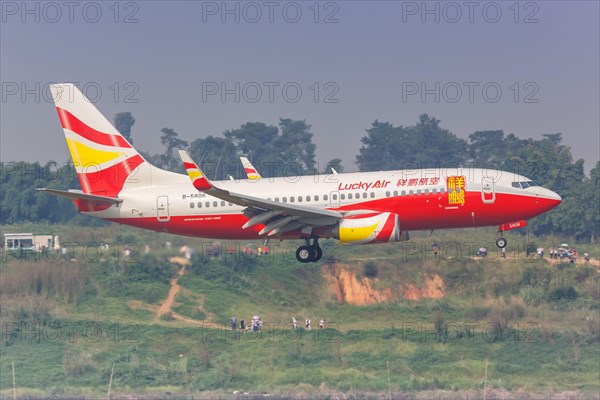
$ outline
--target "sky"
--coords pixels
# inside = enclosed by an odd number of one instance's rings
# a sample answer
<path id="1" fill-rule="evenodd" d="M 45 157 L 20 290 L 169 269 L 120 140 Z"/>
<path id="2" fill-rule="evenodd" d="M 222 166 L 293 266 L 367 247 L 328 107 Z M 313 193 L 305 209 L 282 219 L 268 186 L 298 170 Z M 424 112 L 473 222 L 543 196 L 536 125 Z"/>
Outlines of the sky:
<path id="1" fill-rule="evenodd" d="M 340 157 L 347 172 L 356 170 L 355 160 L 364 134 L 374 120 L 388 121 L 396 125 L 414 125 L 423 112 L 441 120 L 441 126 L 463 138 L 478 130 L 502 130 L 522 138 L 541 138 L 541 134 L 560 132 L 576 159 L 583 158 L 588 172 L 600 157 L 600 1 L 474 1 L 470 2 L 356 1 L 283 1 L 217 2 L 209 1 L 41 2 L 1 1 L 0 78 L 2 85 L 0 116 L 0 161 L 68 161 L 68 150 L 46 85 L 55 82 L 75 82 L 110 121 L 117 112 L 132 111 L 136 121 L 133 131 L 134 147 L 153 153 L 161 152 L 160 128 L 174 128 L 183 139 L 190 141 L 236 128 L 251 120 L 277 125 L 280 118 L 304 119 L 312 126 L 319 165 Z"/>

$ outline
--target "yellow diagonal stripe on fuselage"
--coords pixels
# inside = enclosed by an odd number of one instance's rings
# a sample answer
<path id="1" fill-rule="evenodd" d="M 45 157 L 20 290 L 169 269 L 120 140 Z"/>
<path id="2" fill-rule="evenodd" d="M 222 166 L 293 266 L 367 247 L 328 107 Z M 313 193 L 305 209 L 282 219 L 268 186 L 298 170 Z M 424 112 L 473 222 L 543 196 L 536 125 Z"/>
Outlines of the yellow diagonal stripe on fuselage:
<path id="1" fill-rule="evenodd" d="M 67 138 L 67 143 L 73 160 L 81 166 L 85 166 L 93 164 L 100 165 L 117 158 L 125 153 L 119 152 L 98 150 L 85 145 L 75 140 Z"/>
<path id="2" fill-rule="evenodd" d="M 348 243 L 352 242 L 359 241 L 366 239 L 372 235 L 379 223 L 377 222 L 371 226 L 363 227 L 344 228 L 340 228 L 339 234 L 341 243 Z"/>

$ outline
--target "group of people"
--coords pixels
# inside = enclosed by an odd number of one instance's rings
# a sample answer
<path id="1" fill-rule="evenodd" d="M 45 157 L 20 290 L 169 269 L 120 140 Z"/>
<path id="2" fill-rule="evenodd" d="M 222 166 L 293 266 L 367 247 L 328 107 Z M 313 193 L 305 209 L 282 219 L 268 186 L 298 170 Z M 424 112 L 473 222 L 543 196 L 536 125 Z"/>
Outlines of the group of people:
<path id="1" fill-rule="evenodd" d="M 578 255 L 576 248 L 572 247 L 570 248 L 564 245 L 557 248 L 550 248 L 549 253 L 550 259 L 554 260 L 567 261 L 567 260 L 571 263 L 576 263 Z M 528 245 L 527 249 L 527 257 L 534 255 L 540 258 L 544 258 L 545 249 L 542 247 L 537 247 L 534 252 Z M 590 256 L 588 252 L 586 252 L 583 254 L 585 262 L 589 262 Z"/>
<path id="2" fill-rule="evenodd" d="M 240 332 L 249 331 L 256 332 L 262 330 L 263 326 L 263 319 L 259 316 L 253 316 L 249 325 L 245 323 L 247 322 L 243 318 L 239 320 L 239 328 Z M 237 320 L 235 316 L 232 316 L 230 320 L 231 328 L 232 331 L 237 331 L 238 327 L 237 324 Z"/>
<path id="3" fill-rule="evenodd" d="M 312 330 L 312 322 L 310 318 L 306 318 L 305 320 L 305 324 L 304 326 L 306 330 Z M 291 323 L 292 329 L 298 329 L 299 324 L 298 323 L 297 319 L 294 317 L 292 317 L 292 321 Z M 319 322 L 319 329 L 323 329 L 326 327 L 326 323 L 325 319 L 321 318 Z"/>
<path id="4" fill-rule="evenodd" d="M 244 319 L 239 319 L 239 328 L 240 332 L 248 331 L 250 330 L 254 332 L 262 330 L 263 326 L 263 321 L 261 317 L 256 315 L 252 319 L 250 325 L 247 325 Z M 231 330 L 236 332 L 238 328 L 238 321 L 236 317 L 232 316 L 230 320 Z M 310 318 L 306 318 L 304 326 L 306 330 L 312 330 L 312 322 Z M 298 329 L 299 324 L 296 318 L 292 317 L 291 325 L 292 329 Z M 319 329 L 324 329 L 326 326 L 326 319 L 321 318 L 319 322 Z"/>
<path id="5" fill-rule="evenodd" d="M 563 260 L 567 259 L 571 263 L 575 263 L 578 255 L 577 251 L 574 247 L 570 249 L 564 247 L 560 247 L 556 249 L 552 248 L 550 250 L 550 258 L 556 260 Z M 584 255 L 587 261 L 589 261 L 589 254 L 585 253 Z"/>

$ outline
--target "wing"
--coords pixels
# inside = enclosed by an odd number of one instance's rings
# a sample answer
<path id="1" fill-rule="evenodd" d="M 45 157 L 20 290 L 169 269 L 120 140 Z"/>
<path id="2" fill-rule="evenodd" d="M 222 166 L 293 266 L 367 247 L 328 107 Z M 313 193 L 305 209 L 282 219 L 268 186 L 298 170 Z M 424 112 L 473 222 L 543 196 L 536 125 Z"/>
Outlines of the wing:
<path id="1" fill-rule="evenodd" d="M 180 149 L 179 153 L 189 177 L 194 187 L 199 191 L 228 202 L 246 207 L 244 214 L 250 218 L 242 228 L 246 229 L 258 224 L 266 225 L 258 234 L 262 235 L 275 236 L 294 230 L 300 229 L 304 232 L 310 233 L 312 227 L 333 225 L 344 217 L 341 213 L 333 210 L 322 209 L 301 205 L 277 202 L 240 193 L 231 192 L 214 186 L 185 151 Z"/>

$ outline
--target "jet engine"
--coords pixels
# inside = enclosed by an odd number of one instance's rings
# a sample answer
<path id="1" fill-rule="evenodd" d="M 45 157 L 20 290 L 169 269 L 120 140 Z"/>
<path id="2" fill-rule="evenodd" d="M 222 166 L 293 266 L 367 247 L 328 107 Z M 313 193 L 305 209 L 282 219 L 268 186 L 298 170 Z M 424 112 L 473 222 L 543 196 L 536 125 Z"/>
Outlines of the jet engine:
<path id="1" fill-rule="evenodd" d="M 408 239 L 408 232 L 401 232 L 398 214 L 384 212 L 382 213 L 373 213 L 349 216 L 340 221 L 333 229 L 332 236 L 343 244 L 354 244 L 352 245 L 362 244 L 403 241 Z"/>

